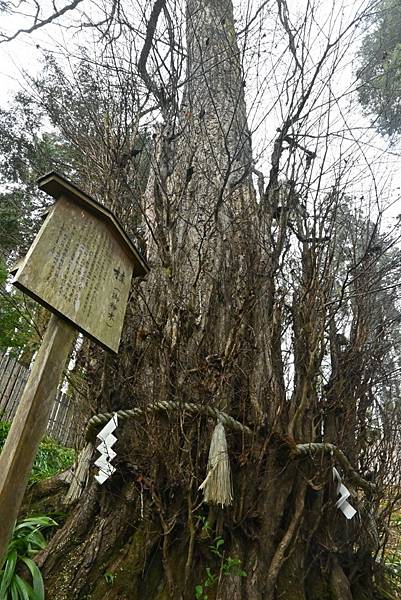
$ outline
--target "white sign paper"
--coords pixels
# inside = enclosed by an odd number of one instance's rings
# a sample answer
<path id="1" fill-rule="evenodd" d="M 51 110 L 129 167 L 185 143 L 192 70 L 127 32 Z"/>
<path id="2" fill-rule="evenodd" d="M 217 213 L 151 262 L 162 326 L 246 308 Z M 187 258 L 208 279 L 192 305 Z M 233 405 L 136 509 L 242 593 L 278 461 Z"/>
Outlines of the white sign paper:
<path id="1" fill-rule="evenodd" d="M 337 492 L 340 496 L 336 503 L 336 507 L 341 510 L 347 519 L 352 519 L 355 515 L 357 511 L 349 504 L 348 499 L 350 497 L 350 493 L 348 489 L 342 484 L 341 477 L 336 468 L 333 467 L 333 477 L 334 481 L 337 481 Z"/>
<path id="2" fill-rule="evenodd" d="M 118 418 L 116 413 L 98 434 L 97 437 L 101 442 L 97 447 L 97 449 L 101 454 L 95 462 L 95 466 L 99 467 L 99 471 L 95 478 L 101 486 L 117 469 L 111 464 L 111 461 L 115 458 L 116 453 L 111 447 L 116 443 L 117 439 L 113 434 L 118 425 Z"/>

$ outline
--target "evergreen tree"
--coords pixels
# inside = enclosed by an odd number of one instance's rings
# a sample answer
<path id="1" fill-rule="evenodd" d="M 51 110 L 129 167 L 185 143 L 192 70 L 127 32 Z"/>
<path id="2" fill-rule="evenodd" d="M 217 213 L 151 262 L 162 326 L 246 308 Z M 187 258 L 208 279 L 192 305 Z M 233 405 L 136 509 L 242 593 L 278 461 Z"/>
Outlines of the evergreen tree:
<path id="1" fill-rule="evenodd" d="M 399 0 L 381 0 L 373 5 L 375 9 L 368 28 L 359 53 L 360 65 L 357 75 L 360 81 L 359 94 L 359 99 L 366 112 L 371 115 L 374 124 L 381 133 L 392 136 L 401 133 L 401 6 Z"/>

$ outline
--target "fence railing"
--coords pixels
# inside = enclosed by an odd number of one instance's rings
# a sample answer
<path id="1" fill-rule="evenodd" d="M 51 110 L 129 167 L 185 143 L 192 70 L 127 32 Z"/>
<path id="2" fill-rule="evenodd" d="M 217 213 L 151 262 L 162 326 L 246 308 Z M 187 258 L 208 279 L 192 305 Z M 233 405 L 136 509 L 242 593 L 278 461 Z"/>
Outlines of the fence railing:
<path id="1" fill-rule="evenodd" d="M 13 357 L 6 353 L 0 353 L 0 419 L 11 421 L 14 416 L 24 388 L 29 375 L 29 369 L 23 366 Z M 76 433 L 73 424 L 73 419 L 74 409 L 72 399 L 66 394 L 59 389 L 54 403 L 52 409 L 47 428 L 47 434 L 49 435 L 65 446 L 73 446 L 75 442 L 75 437 Z"/>

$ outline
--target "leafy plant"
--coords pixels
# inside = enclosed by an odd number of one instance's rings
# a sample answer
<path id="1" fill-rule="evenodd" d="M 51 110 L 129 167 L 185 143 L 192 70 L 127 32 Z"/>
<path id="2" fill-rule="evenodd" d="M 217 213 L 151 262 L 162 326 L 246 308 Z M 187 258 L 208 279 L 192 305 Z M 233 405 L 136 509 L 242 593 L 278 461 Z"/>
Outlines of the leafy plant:
<path id="1" fill-rule="evenodd" d="M 4 443 L 6 438 L 8 434 L 10 428 L 10 424 L 8 421 L 4 420 L 0 420 L 0 451 Z"/>
<path id="2" fill-rule="evenodd" d="M 7 349 L 14 353 L 18 354 L 22 348 L 26 346 L 33 333 L 32 321 L 29 313 L 27 309 L 27 304 L 33 304 L 25 299 L 21 293 L 14 290 L 8 290 L 6 285 L 8 275 L 6 266 L 1 256 L 1 234 L 0 236 L 0 351 L 4 351 Z M 0 209 L 0 232 L 3 225 L 2 209 Z"/>
<path id="3" fill-rule="evenodd" d="M 4 566 L 0 573 L 0 600 L 44 600 L 44 589 L 42 576 L 38 566 L 32 559 L 35 554 L 46 547 L 47 542 L 42 532 L 42 530 L 57 526 L 57 523 L 49 517 L 45 516 L 37 516 L 35 517 L 25 518 L 14 526 L 12 538 L 8 545 Z M 17 573 L 17 569 L 24 565 L 28 569 L 32 580 L 30 584 L 26 581 Z"/>
<path id="4" fill-rule="evenodd" d="M 401 9 L 399 0 L 381 0 L 377 5 L 377 10 L 372 11 L 371 18 L 371 25 L 367 30 L 359 52 L 360 66 L 357 74 L 360 81 L 358 88 L 359 99 L 364 109 L 374 116 L 374 126 L 383 134 L 393 135 L 401 133 L 400 89 L 399 85 L 401 74 L 401 35 L 400 31 Z"/>
<path id="5" fill-rule="evenodd" d="M 30 478 L 31 483 L 46 479 L 66 469 L 74 463 L 75 455 L 75 450 L 71 448 L 67 448 L 61 445 L 53 439 L 48 436 L 45 436 L 40 444 L 33 467 Z"/>
<path id="6" fill-rule="evenodd" d="M 210 600 L 207 591 L 218 585 L 222 576 L 227 576 L 246 577 L 247 573 L 241 568 L 241 561 L 239 558 L 227 557 L 225 556 L 224 547 L 224 538 L 221 536 L 216 536 L 209 548 L 212 554 L 218 558 L 220 562 L 220 566 L 218 572 L 213 572 L 208 566 L 206 569 L 206 576 L 204 582 L 195 587 L 195 600 Z M 202 529 L 208 533 L 210 533 L 211 528 L 206 520 L 201 517 L 199 518 L 203 524 Z"/>
<path id="7" fill-rule="evenodd" d="M 394 536 L 398 540 L 389 552 L 387 552 L 384 558 L 385 574 L 386 572 L 387 579 L 395 593 L 401 593 L 401 541 L 399 537 L 399 533 L 401 528 L 401 514 L 398 512 L 394 512 L 391 518 L 390 527 Z"/>
<path id="8" fill-rule="evenodd" d="M 48 478 L 64 470 L 74 463 L 75 457 L 75 453 L 74 449 L 64 447 L 48 436 L 45 436 L 40 445 L 32 470 L 29 481 L 31 484 Z M 10 423 L 7 421 L 0 421 L 0 452 L 10 428 Z"/>
<path id="9" fill-rule="evenodd" d="M 109 585 L 113 585 L 114 581 L 116 576 L 111 572 L 110 571 L 106 571 L 104 574 L 104 578 Z"/>

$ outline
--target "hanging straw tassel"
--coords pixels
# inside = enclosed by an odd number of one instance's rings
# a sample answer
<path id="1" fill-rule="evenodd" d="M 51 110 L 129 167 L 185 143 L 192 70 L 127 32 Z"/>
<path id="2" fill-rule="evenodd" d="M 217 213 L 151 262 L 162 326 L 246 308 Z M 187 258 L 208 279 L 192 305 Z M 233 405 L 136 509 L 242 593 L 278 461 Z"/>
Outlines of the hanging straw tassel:
<path id="1" fill-rule="evenodd" d="M 64 500 L 64 502 L 67 506 L 79 499 L 85 487 L 89 477 L 92 456 L 94 448 L 93 443 L 89 442 L 86 445 L 79 454 L 76 468 L 69 488 Z"/>
<path id="2" fill-rule="evenodd" d="M 208 460 L 208 473 L 206 478 L 198 489 L 203 490 L 205 502 L 209 504 L 221 505 L 222 507 L 231 505 L 233 501 L 233 495 L 230 464 L 229 461 L 225 431 L 222 423 L 220 421 L 214 429 L 211 441 Z"/>

